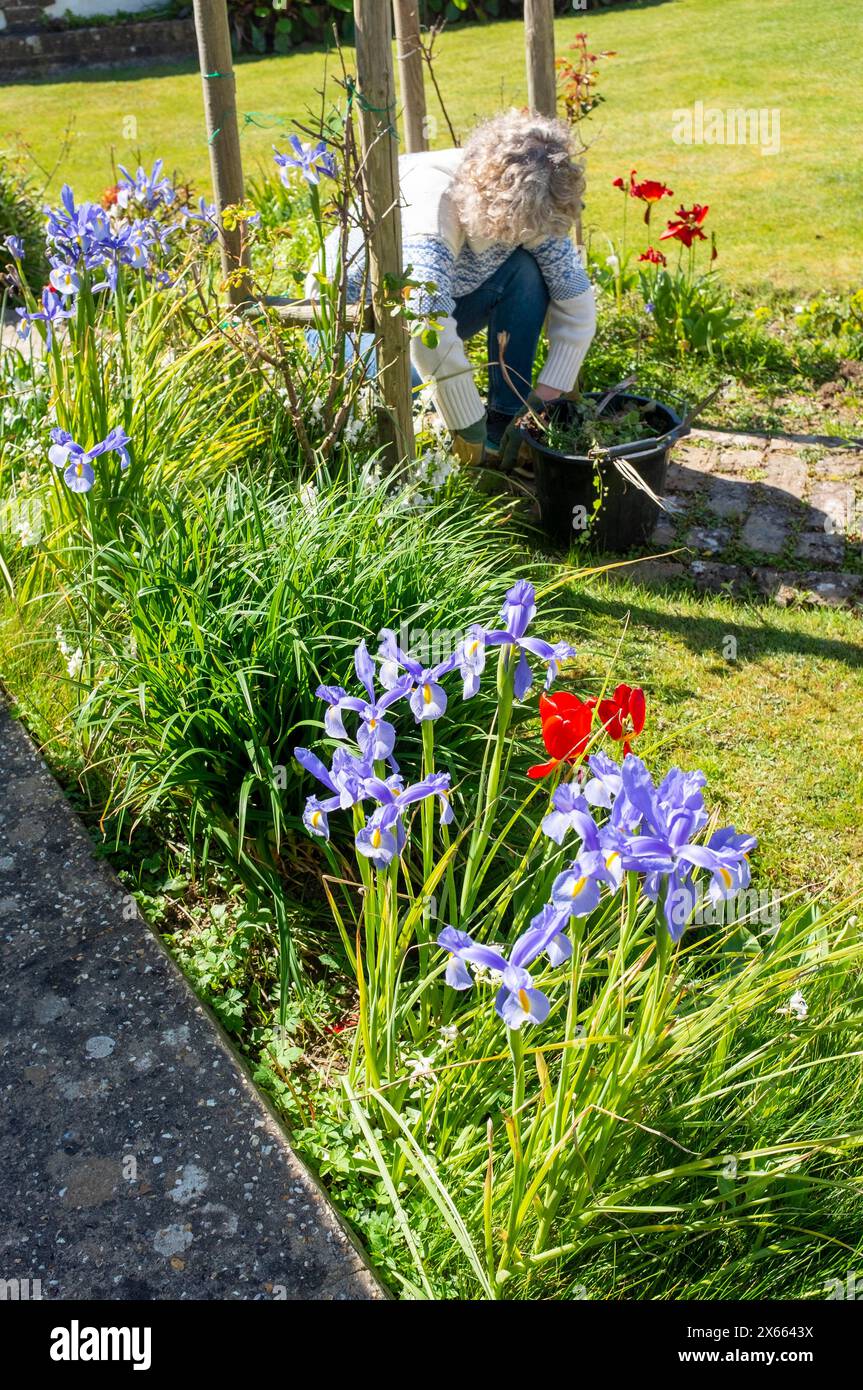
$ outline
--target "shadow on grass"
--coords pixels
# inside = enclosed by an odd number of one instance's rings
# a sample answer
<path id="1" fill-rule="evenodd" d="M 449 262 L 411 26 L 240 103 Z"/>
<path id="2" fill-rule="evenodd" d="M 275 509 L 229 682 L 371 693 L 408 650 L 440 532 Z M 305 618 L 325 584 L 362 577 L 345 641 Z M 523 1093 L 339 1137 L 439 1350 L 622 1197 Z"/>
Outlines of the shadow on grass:
<path id="1" fill-rule="evenodd" d="M 80 68 L 71 66 L 43 76 L 27 73 L 2 79 L 2 86 L 27 85 L 41 88 L 54 85 L 120 83 L 183 76 L 200 76 L 200 68 L 197 56 L 193 51 L 173 58 L 160 58 L 157 62 L 144 58 L 137 62 L 97 67 Z M 287 54 L 270 53 L 233 55 L 234 72 L 241 72 L 244 68 L 268 61 L 290 58 L 297 55 L 318 55 L 330 59 L 336 56 L 334 44 L 302 44 Z"/>
<path id="2" fill-rule="evenodd" d="M 586 616 L 592 615 L 622 622 L 628 615 L 631 627 L 642 627 L 663 632 L 684 643 L 694 655 L 717 657 L 717 672 L 733 675 L 743 667 L 764 656 L 788 654 L 834 661 L 852 669 L 863 669 L 863 643 L 788 630 L 771 621 L 768 612 L 761 615 L 750 608 L 744 609 L 740 620 L 733 615 L 718 617 L 669 611 L 668 600 L 698 598 L 688 587 L 667 590 L 665 603 L 650 604 L 650 592 L 644 589 L 642 598 L 616 597 L 613 592 L 600 595 L 579 589 L 572 593 L 573 607 Z M 721 659 L 723 644 L 730 635 L 736 639 L 738 655 L 734 662 Z"/>

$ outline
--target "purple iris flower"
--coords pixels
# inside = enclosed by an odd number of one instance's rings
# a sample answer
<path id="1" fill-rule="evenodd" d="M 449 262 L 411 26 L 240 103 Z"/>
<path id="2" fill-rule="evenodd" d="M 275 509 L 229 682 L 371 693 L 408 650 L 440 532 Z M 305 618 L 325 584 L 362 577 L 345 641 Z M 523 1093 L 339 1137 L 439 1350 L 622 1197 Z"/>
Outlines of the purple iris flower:
<path id="1" fill-rule="evenodd" d="M 15 260 L 20 261 L 24 260 L 25 250 L 25 244 L 22 238 L 14 234 L 10 234 L 4 238 L 4 245 Z"/>
<path id="2" fill-rule="evenodd" d="M 109 260 L 104 263 L 104 279 L 92 285 L 92 292 L 95 293 L 106 291 L 112 294 L 116 292 L 119 275 L 119 266 L 115 260 Z"/>
<path id="3" fill-rule="evenodd" d="M 205 244 L 210 244 L 218 238 L 218 212 L 216 204 L 207 201 L 205 197 L 201 196 L 198 202 L 198 212 L 192 212 L 187 209 L 181 209 L 181 215 L 188 221 L 197 222 L 202 225 L 202 239 Z"/>
<path id="4" fill-rule="evenodd" d="M 593 806 L 608 809 L 613 807 L 622 789 L 622 781 L 620 765 L 602 751 L 588 757 L 588 767 L 592 776 L 586 780 L 582 788 L 585 799 Z"/>
<path id="5" fill-rule="evenodd" d="M 86 203 L 76 207 L 72 190 L 67 184 L 61 190 L 61 207 L 54 209 L 46 208 L 46 237 L 64 263 L 76 265 L 82 262 L 89 268 L 101 262 L 110 244 L 112 229 L 107 213 L 98 204 Z"/>
<path id="6" fill-rule="evenodd" d="M 599 904 L 601 895 L 601 883 L 605 882 L 617 887 L 614 870 L 606 864 L 606 856 L 598 844 L 596 848 L 583 847 L 581 852 L 568 868 L 556 877 L 552 886 L 551 901 L 555 910 L 568 916 L 581 917 L 589 915 Z"/>
<path id="7" fill-rule="evenodd" d="M 357 676 L 367 693 L 367 699 L 349 696 L 342 687 L 321 685 L 316 690 L 317 697 L 326 701 L 329 707 L 325 716 L 325 728 L 330 737 L 348 739 L 342 716 L 347 710 L 359 715 L 357 742 L 362 751 L 374 761 L 391 758 L 396 736 L 395 727 L 383 717 L 387 709 L 410 692 L 413 682 L 410 675 L 402 677 L 379 698 L 376 694 L 374 685 L 375 667 L 364 640 L 358 646 L 354 655 L 354 663 Z"/>
<path id="8" fill-rule="evenodd" d="M 583 782 L 582 789 L 585 799 L 591 806 L 611 810 L 609 826 L 631 833 L 639 829 L 642 821 L 642 812 L 632 804 L 624 792 L 621 767 L 605 753 L 600 751 L 590 756 L 587 761 L 591 775 Z"/>
<path id="9" fill-rule="evenodd" d="M 535 988 L 527 967 L 545 952 L 554 965 L 571 954 L 571 946 L 561 934 L 567 918 L 546 907 L 512 946 L 508 959 L 497 949 L 475 942 L 469 934 L 448 926 L 440 932 L 437 944 L 452 955 L 445 974 L 447 984 L 458 990 L 469 990 L 474 983 L 466 964 L 473 964 L 500 974 L 501 982 L 495 1001 L 495 1010 L 510 1029 L 518 1030 L 527 1022 L 542 1023 L 548 1015 L 550 1007 L 546 994 Z"/>
<path id="10" fill-rule="evenodd" d="M 327 769 L 322 760 L 306 748 L 298 747 L 293 750 L 295 759 L 303 769 L 309 772 L 329 790 L 337 800 L 337 805 L 330 805 L 328 809 L 348 809 L 364 799 L 368 794 L 365 790 L 365 781 L 374 769 L 368 758 L 358 759 L 344 748 L 337 748 L 334 753 L 331 768 Z"/>
<path id="11" fill-rule="evenodd" d="M 396 688 L 400 680 L 398 673 L 400 667 L 407 673 L 410 679 L 407 689 L 411 691 L 409 704 L 417 723 L 438 718 L 445 712 L 447 704 L 447 694 L 438 682 L 441 677 L 455 669 L 458 663 L 457 652 L 433 666 L 426 668 L 418 661 L 406 654 L 398 645 L 396 634 L 390 629 L 381 629 L 379 655 L 382 660 L 380 675 L 381 683 L 391 690 Z"/>
<path id="12" fill-rule="evenodd" d="M 56 427 L 50 431 L 52 445 L 48 452 L 49 461 L 56 467 L 64 470 L 64 480 L 72 492 L 88 492 L 92 487 L 96 478 L 91 460 L 109 452 L 117 453 L 122 470 L 129 466 L 129 437 L 120 426 L 110 431 L 106 438 L 86 450 L 76 442 L 68 431 Z"/>
<path id="13" fill-rule="evenodd" d="M 154 162 L 152 172 L 148 174 L 145 169 L 139 166 L 133 175 L 123 166 L 119 166 L 122 176 L 118 183 L 117 204 L 125 210 L 132 203 L 137 203 L 150 211 L 159 206 L 171 206 L 176 195 L 176 190 L 168 177 L 162 174 L 163 160 L 159 159 Z"/>
<path id="14" fill-rule="evenodd" d="M 749 853 L 757 846 L 757 838 L 751 834 L 739 833 L 731 826 L 716 830 L 708 841 L 708 847 L 717 857 L 717 866 L 713 870 L 708 895 L 714 903 L 722 900 L 732 893 L 746 888 L 750 881 Z"/>
<path id="15" fill-rule="evenodd" d="M 329 813 L 340 808 L 340 796 L 335 796 L 323 800 L 313 795 L 308 798 L 306 804 L 303 815 L 303 823 L 309 832 L 322 838 L 329 840 L 329 824 L 328 817 Z"/>
<path id="16" fill-rule="evenodd" d="M 543 833 L 560 846 L 569 830 L 575 830 L 584 840 L 591 827 L 596 830 L 589 806 L 579 786 L 571 781 L 557 786 L 552 798 L 552 809 L 543 819 L 541 828 Z"/>
<path id="17" fill-rule="evenodd" d="M 65 297 L 70 297 L 77 293 L 80 287 L 80 281 L 74 266 L 59 263 L 54 265 L 49 275 L 50 286 L 59 294 Z"/>
<path id="18" fill-rule="evenodd" d="M 629 837 L 622 852 L 623 868 L 645 872 L 644 894 L 654 902 L 663 894 L 663 911 L 671 938 L 678 941 L 697 902 L 699 892 L 694 880 L 694 869 L 705 868 L 711 875 L 711 893 L 716 901 L 727 896 L 749 876 L 746 855 L 756 842 L 752 836 L 738 836 L 732 827 L 716 833 L 709 845 L 695 843 L 695 837 L 703 830 L 708 818 L 703 801 L 704 774 L 673 769 L 656 789 L 642 760 L 630 754 L 622 765 L 623 790 L 629 801 L 642 813 L 644 834 Z"/>
<path id="19" fill-rule="evenodd" d="M 315 145 L 304 145 L 296 135 L 291 135 L 289 142 L 294 152 L 294 157 L 281 153 L 273 145 L 275 162 L 279 166 L 281 182 L 289 187 L 292 170 L 298 169 L 309 184 L 318 185 L 322 174 L 332 179 L 336 179 L 337 171 L 334 156 L 328 151 L 326 143 L 321 140 Z"/>
<path id="20" fill-rule="evenodd" d="M 407 807 L 431 796 L 438 796 L 442 809 L 441 824 L 450 824 L 453 814 L 448 797 L 450 782 L 449 774 L 435 773 L 406 788 L 402 788 L 400 779 L 392 777 L 384 781 L 373 776 L 366 779 L 364 786 L 365 794 L 379 802 L 378 808 L 359 831 L 355 841 L 357 850 L 372 861 L 376 868 L 384 868 L 402 853 L 407 839 L 402 817 Z"/>
<path id="21" fill-rule="evenodd" d="M 16 310 L 19 320 L 17 331 L 20 338 L 26 340 L 29 336 L 32 324 L 40 321 L 45 324 L 45 347 L 50 350 L 53 340 L 53 328 L 58 322 L 70 318 L 74 312 L 74 307 L 66 305 L 61 294 L 52 287 L 47 286 L 42 291 L 41 302 L 42 310 L 29 311 L 21 307 Z"/>
<path id="22" fill-rule="evenodd" d="M 463 699 L 469 699 L 476 695 L 480 687 L 480 679 L 486 663 L 486 632 L 479 623 L 469 626 L 465 637 L 458 647 L 456 653 L 457 664 L 463 680 Z"/>
<path id="23" fill-rule="evenodd" d="M 507 593 L 501 616 L 505 629 L 485 632 L 486 646 L 512 646 L 519 649 L 520 655 L 514 678 L 514 695 L 519 699 L 523 698 L 532 685 L 533 677 L 528 658 L 528 653 L 539 657 L 546 665 L 545 688 L 549 689 L 558 675 L 561 662 L 575 655 L 575 648 L 566 642 L 550 643 L 542 639 L 525 636 L 526 630 L 536 613 L 535 588 L 528 581 L 520 580 Z"/>

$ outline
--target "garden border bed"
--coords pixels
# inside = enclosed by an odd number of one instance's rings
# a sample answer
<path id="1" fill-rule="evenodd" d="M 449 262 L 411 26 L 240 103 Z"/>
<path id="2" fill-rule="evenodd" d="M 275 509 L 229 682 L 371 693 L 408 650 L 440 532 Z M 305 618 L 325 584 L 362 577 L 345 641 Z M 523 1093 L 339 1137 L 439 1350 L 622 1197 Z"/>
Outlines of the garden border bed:
<path id="1" fill-rule="evenodd" d="M 140 21 L 100 26 L 79 26 L 55 30 L 43 26 L 26 33 L 4 31 L 0 51 L 0 78 L 4 81 L 24 81 L 65 73 L 88 72 L 93 68 L 131 65 L 146 62 L 181 62 L 193 59 L 196 52 L 194 22 L 190 19 Z"/>

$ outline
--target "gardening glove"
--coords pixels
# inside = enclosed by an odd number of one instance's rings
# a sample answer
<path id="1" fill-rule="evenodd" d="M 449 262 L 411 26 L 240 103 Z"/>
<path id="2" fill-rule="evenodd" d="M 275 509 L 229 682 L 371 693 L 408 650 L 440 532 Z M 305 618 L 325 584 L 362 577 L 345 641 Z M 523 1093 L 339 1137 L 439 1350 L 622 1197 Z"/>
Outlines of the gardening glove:
<path id="1" fill-rule="evenodd" d="M 455 432 L 452 437 L 452 451 L 461 462 L 471 464 L 479 464 L 482 460 L 486 442 L 487 419 L 485 413 L 478 421 Z"/>
<path id="2" fill-rule="evenodd" d="M 500 466 L 505 473 L 511 472 L 517 464 L 522 441 L 520 430 L 528 411 L 539 416 L 543 416 L 549 404 L 531 389 L 526 399 L 526 410 L 513 417 L 503 433 L 500 443 Z"/>

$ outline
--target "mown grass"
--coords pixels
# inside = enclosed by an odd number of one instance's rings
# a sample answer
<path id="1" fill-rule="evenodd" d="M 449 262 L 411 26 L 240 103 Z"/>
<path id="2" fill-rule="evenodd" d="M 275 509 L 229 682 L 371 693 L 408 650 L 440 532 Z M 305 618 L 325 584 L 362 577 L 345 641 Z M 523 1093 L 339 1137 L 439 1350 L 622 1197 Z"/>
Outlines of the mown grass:
<path id="1" fill-rule="evenodd" d="M 607 99 L 587 124 L 589 193 L 586 228 L 597 237 L 618 232 L 621 200 L 610 180 L 636 166 L 644 176 L 664 178 L 685 202 L 709 202 L 719 242 L 723 275 L 731 282 L 790 288 L 846 288 L 859 280 L 863 225 L 852 213 L 863 141 L 863 51 L 857 0 L 809 6 L 780 0 L 649 0 L 558 20 L 557 49 L 563 54 L 576 33 L 586 28 L 592 47 L 617 51 L 603 66 L 601 89 Z M 72 123 L 71 147 L 53 179 L 53 192 L 67 179 L 81 195 L 96 195 L 112 178 L 112 162 L 165 157 L 167 166 L 205 186 L 209 178 L 198 69 L 186 64 L 175 67 L 92 72 L 72 80 L 17 84 L 0 89 L 0 147 L 23 135 L 45 168 L 53 168 L 66 127 Z M 501 106 L 525 101 L 523 27 L 517 22 L 453 28 L 440 40 L 437 71 L 447 105 L 459 133 Z M 238 99 L 247 174 L 270 162 L 270 144 L 319 103 L 325 56 L 316 51 L 238 63 Z M 779 109 L 781 120 L 781 153 L 766 157 L 756 148 L 675 144 L 673 112 L 701 100 L 706 107 Z M 450 143 L 446 128 L 430 99 L 430 110 L 438 116 L 437 145 Z"/>
<path id="2" fill-rule="evenodd" d="M 713 796 L 726 816 L 759 835 L 759 876 L 780 890 L 831 885 L 837 894 L 863 889 L 863 833 L 858 812 L 863 800 L 863 771 L 857 751 L 863 734 L 863 662 L 859 616 L 850 611 L 778 607 L 716 595 L 700 596 L 685 589 L 658 591 L 640 586 L 636 578 L 622 582 L 592 581 L 571 596 L 578 618 L 580 658 L 586 669 L 599 670 L 612 656 L 626 624 L 616 665 L 622 679 L 642 683 L 649 695 L 650 721 L 644 747 L 662 745 L 656 763 L 703 767 Z"/>

